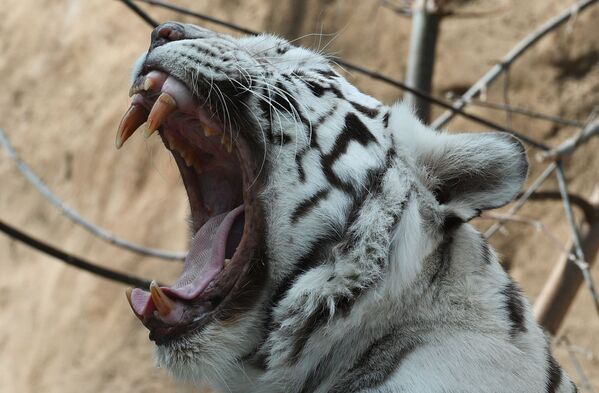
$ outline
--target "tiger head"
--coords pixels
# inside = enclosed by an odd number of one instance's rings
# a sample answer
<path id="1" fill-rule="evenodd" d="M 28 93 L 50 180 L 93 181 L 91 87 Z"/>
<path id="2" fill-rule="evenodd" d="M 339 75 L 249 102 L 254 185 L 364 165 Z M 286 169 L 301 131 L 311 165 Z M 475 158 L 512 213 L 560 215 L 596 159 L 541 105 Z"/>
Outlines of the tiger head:
<path id="1" fill-rule="evenodd" d="M 410 242 L 410 247 L 423 248 L 412 255 L 423 256 L 451 225 L 468 221 L 482 210 L 504 205 L 517 193 L 526 175 L 527 165 L 521 144 L 509 135 L 498 133 L 448 135 L 426 128 L 402 105 L 387 106 L 363 93 L 336 72 L 328 58 L 270 35 L 236 38 L 187 24 L 169 22 L 153 30 L 150 48 L 133 67 L 132 105 L 119 126 L 116 143 L 119 147 L 144 122 L 147 137 L 157 131 L 177 163 L 190 201 L 193 235 L 181 275 L 173 285 L 128 291 L 129 303 L 157 346 L 157 360 L 179 377 L 196 381 L 207 379 L 217 384 L 227 375 L 239 373 L 240 364 L 249 364 L 260 373 L 276 369 L 283 362 L 299 365 L 308 345 L 317 345 L 308 338 L 359 307 L 369 291 L 382 290 L 391 279 L 395 288 L 418 278 L 421 259 L 402 261 L 398 248 L 407 232 L 421 232 L 421 242 Z"/>

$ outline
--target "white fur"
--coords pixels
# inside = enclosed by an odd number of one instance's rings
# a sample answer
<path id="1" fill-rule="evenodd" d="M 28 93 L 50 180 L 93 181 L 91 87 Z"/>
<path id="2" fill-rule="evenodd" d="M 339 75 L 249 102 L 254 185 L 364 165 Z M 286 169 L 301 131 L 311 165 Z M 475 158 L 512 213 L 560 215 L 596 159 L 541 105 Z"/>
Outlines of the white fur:
<path id="1" fill-rule="evenodd" d="M 161 66 L 196 91 L 198 80 L 253 82 L 246 105 L 248 118 L 256 124 L 252 136 L 263 147 L 264 165 L 260 176 L 265 182 L 260 194 L 266 222 L 267 284 L 253 309 L 242 312 L 236 322 L 225 325 L 215 322 L 184 340 L 157 348 L 158 362 L 179 378 L 212 385 L 222 392 L 299 392 L 303 387 L 324 393 L 345 383 L 365 392 L 544 392 L 548 377 L 547 344 L 541 330 L 535 323 L 528 303 L 516 295 L 512 301 L 520 304 L 525 328 L 514 332 L 514 317 L 506 307 L 505 287 L 511 284 L 492 250 L 484 262 L 485 242 L 467 223 L 444 230 L 446 221 L 456 216 L 466 222 L 482 209 L 501 206 L 514 198 L 526 175 L 526 162 L 518 142 L 498 133 L 455 135 L 433 131 L 418 121 L 407 107 L 398 104 L 388 107 L 359 91 L 340 76 L 331 76 L 333 71 L 325 57 L 270 35 L 237 39 L 184 24 L 187 40 L 175 41 L 156 48 L 143 58 Z M 393 364 L 394 368 L 372 387 L 356 379 L 363 370 L 366 376 L 376 379 L 375 367 L 386 363 L 383 353 L 373 364 L 359 362 L 382 339 L 389 339 L 388 352 L 399 351 L 406 342 L 414 339 L 414 346 Z M 358 118 L 374 139 L 366 144 L 351 139 L 329 168 L 322 168 L 323 157 L 332 154 L 343 133 L 348 113 Z M 264 113 L 260 102 L 279 93 L 282 85 L 298 104 L 288 111 L 289 99 L 270 103 L 270 113 Z M 295 219 L 299 206 L 323 189 L 323 197 Z M 319 260 L 304 260 L 315 244 L 327 236 L 334 238 L 314 254 Z M 265 369 L 253 359 L 241 358 L 254 350 L 265 359 Z M 561 371 L 560 393 L 572 390 L 568 377 Z M 271 299 L 285 281 L 289 286 L 279 299 Z M 440 253 L 449 261 L 443 270 L 435 253 Z M 290 142 L 269 143 L 270 138 L 286 136 Z M 374 116 L 362 112 L 352 102 L 373 110 Z M 300 263 L 306 263 L 306 270 L 292 277 Z M 218 55 L 201 48 L 222 48 Z M 439 202 L 435 195 L 442 194 L 449 199 Z M 331 176 L 342 184 L 331 184 Z M 192 62 L 187 55 L 203 60 Z M 317 85 L 313 93 L 309 83 Z"/>

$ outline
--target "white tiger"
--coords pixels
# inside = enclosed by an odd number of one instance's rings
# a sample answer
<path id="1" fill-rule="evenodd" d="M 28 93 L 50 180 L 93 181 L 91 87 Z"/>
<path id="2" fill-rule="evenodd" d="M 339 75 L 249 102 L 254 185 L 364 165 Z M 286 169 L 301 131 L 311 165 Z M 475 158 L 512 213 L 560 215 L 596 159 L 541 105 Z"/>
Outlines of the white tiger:
<path id="1" fill-rule="evenodd" d="M 157 360 L 178 378 L 210 386 L 221 392 L 575 392 L 576 387 L 555 361 L 546 340 L 518 286 L 506 274 L 485 239 L 467 222 L 483 210 L 503 206 L 513 198 L 526 178 L 528 165 L 521 143 L 503 133 L 447 134 L 428 129 L 401 103 L 389 107 L 357 90 L 335 71 L 325 57 L 270 35 L 236 38 L 186 24 L 168 22 L 154 30 L 149 51 L 140 58 L 133 72 L 132 105 L 119 126 L 116 145 L 120 146 L 145 121 L 145 136 L 158 132 L 178 164 L 190 201 L 194 234 L 182 274 L 172 286 L 127 290 L 129 302 L 157 345 Z"/>

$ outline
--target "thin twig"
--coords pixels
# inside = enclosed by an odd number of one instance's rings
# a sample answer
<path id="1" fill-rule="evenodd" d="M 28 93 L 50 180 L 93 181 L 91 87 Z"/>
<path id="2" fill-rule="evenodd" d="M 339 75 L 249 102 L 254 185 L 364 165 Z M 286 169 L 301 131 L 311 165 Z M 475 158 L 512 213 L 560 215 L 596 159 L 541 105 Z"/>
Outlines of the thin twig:
<path id="1" fill-rule="evenodd" d="M 586 142 L 593 137 L 599 135 L 599 118 L 590 123 L 577 135 L 565 141 L 558 147 L 549 151 L 539 153 L 538 158 L 542 161 L 556 160 L 570 154 L 578 147 Z"/>
<path id="2" fill-rule="evenodd" d="M 560 242 L 559 237 L 545 225 L 541 220 L 507 213 L 485 212 L 478 218 L 483 219 L 499 220 L 503 222 L 509 221 L 519 223 L 530 225 L 543 234 L 544 234 L 554 247 L 557 250 L 567 255 L 568 259 L 576 263 L 582 263 L 585 261 L 579 261 L 574 254 L 570 253 L 566 246 Z"/>
<path id="3" fill-rule="evenodd" d="M 149 281 L 102 267 L 60 250 L 48 244 L 34 238 L 16 229 L 0 220 L 0 230 L 12 238 L 53 257 L 59 259 L 68 264 L 75 267 L 89 272 L 95 275 L 111 280 L 138 287 L 146 288 L 150 285 Z"/>
<path id="4" fill-rule="evenodd" d="M 147 23 L 153 27 L 157 27 L 159 24 L 144 11 L 135 4 L 130 0 L 119 0 L 122 2 L 140 17 Z"/>
<path id="5" fill-rule="evenodd" d="M 588 268 L 588 263 L 579 261 L 585 261 L 585 257 L 579 232 L 570 201 L 568 193 L 568 189 L 562 162 L 558 160 L 557 164 L 556 173 L 559 187 L 566 215 L 571 228 L 573 243 L 577 260 L 575 262 L 581 271 L 584 279 L 590 291 L 597 312 L 599 315 L 599 295 L 598 295 Z"/>
<path id="6" fill-rule="evenodd" d="M 572 347 L 571 343 L 568 337 L 565 334 L 557 339 L 556 344 L 557 345 L 563 344 L 566 348 L 570 359 L 579 378 L 581 383 L 584 390 L 590 393 L 595 393 L 590 383 L 588 378 L 585 373 L 583 368 L 576 356 L 576 352 Z"/>
<path id="7" fill-rule="evenodd" d="M 35 173 L 18 155 L 16 151 L 11 144 L 7 134 L 0 127 L 0 143 L 14 162 L 18 169 L 33 186 L 52 204 L 60 210 L 68 218 L 85 229 L 93 235 L 115 246 L 140 254 L 170 260 L 184 260 L 186 253 L 180 252 L 169 251 L 146 247 L 117 237 L 105 229 L 98 226 L 85 219 L 76 211 L 63 202 L 59 197 L 55 195 Z"/>
<path id="8" fill-rule="evenodd" d="M 452 110 L 447 111 L 440 116 L 431 124 L 433 128 L 440 128 L 447 124 L 456 114 L 455 110 L 464 108 L 474 97 L 489 85 L 517 59 L 547 34 L 563 24 L 573 16 L 577 15 L 591 5 L 595 4 L 598 0 L 583 0 L 571 6 L 566 10 L 546 22 L 518 43 L 500 62 L 494 66 L 454 103 Z"/>
<path id="9" fill-rule="evenodd" d="M 581 195 L 572 193 L 568 193 L 569 198 L 571 203 L 582 211 L 585 221 L 590 224 L 595 221 L 598 217 L 598 213 L 594 205 Z M 560 200 L 561 202 L 562 197 L 560 191 L 535 191 L 532 195 L 528 196 L 530 201 L 555 200 Z M 524 194 L 521 193 L 517 196 L 519 197 Z"/>
<path id="10" fill-rule="evenodd" d="M 520 196 L 509 210 L 508 209 L 508 214 L 515 214 L 524 204 L 531 196 L 543 183 L 556 168 L 556 163 L 551 163 L 531 185 L 527 191 Z M 500 220 L 499 222 L 494 224 L 489 228 L 485 231 L 484 235 L 487 239 L 491 237 L 504 225 L 505 221 Z"/>
<path id="11" fill-rule="evenodd" d="M 473 99 L 470 103 L 471 106 L 477 106 L 491 109 L 504 111 L 529 117 L 548 121 L 559 125 L 583 128 L 585 124 L 581 122 L 562 118 L 530 110 L 526 108 L 515 106 L 489 102 Z"/>
<path id="12" fill-rule="evenodd" d="M 166 9 L 182 14 L 195 17 L 202 20 L 226 27 L 230 29 L 235 30 L 241 33 L 251 35 L 258 35 L 259 33 L 250 29 L 216 18 L 212 17 L 208 15 L 193 11 L 187 8 L 175 5 L 165 1 L 157 0 L 137 0 L 137 1 L 160 7 Z"/>

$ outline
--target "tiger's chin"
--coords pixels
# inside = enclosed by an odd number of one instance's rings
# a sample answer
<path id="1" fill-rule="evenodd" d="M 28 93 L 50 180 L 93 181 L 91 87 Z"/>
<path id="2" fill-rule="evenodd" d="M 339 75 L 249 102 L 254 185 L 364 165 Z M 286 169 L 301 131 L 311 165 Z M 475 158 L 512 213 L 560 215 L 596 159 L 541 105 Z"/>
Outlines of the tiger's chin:
<path id="1" fill-rule="evenodd" d="M 201 375 L 209 378 L 216 363 L 222 368 L 253 348 L 247 333 L 253 324 L 249 315 L 261 297 L 266 276 L 263 260 L 263 214 L 258 200 L 261 187 L 258 179 L 260 162 L 250 141 L 237 130 L 225 126 L 216 113 L 198 95 L 193 95 L 185 85 L 173 76 L 155 69 L 144 69 L 134 82 L 130 92 L 132 104 L 120 124 L 116 142 L 117 149 L 138 129 L 145 123 L 144 133 L 147 138 L 157 131 L 166 147 L 172 154 L 179 169 L 190 203 L 193 235 L 190 248 L 180 276 L 171 286 L 160 286 L 154 281 L 148 291 L 137 288 L 127 290 L 127 298 L 134 313 L 148 330 L 150 339 L 156 343 L 158 363 L 170 369 L 177 378 L 196 381 Z"/>
<path id="2" fill-rule="evenodd" d="M 240 370 L 240 360 L 257 346 L 256 337 L 260 336 L 257 330 L 260 322 L 258 315 L 245 315 L 233 324 L 226 326 L 216 323 L 205 326 L 201 331 L 197 331 L 177 340 L 172 340 L 156 347 L 155 354 L 157 366 L 167 369 L 176 380 L 196 386 L 222 386 L 227 390 Z M 247 374 L 252 371 L 246 368 L 243 372 L 247 384 Z"/>

